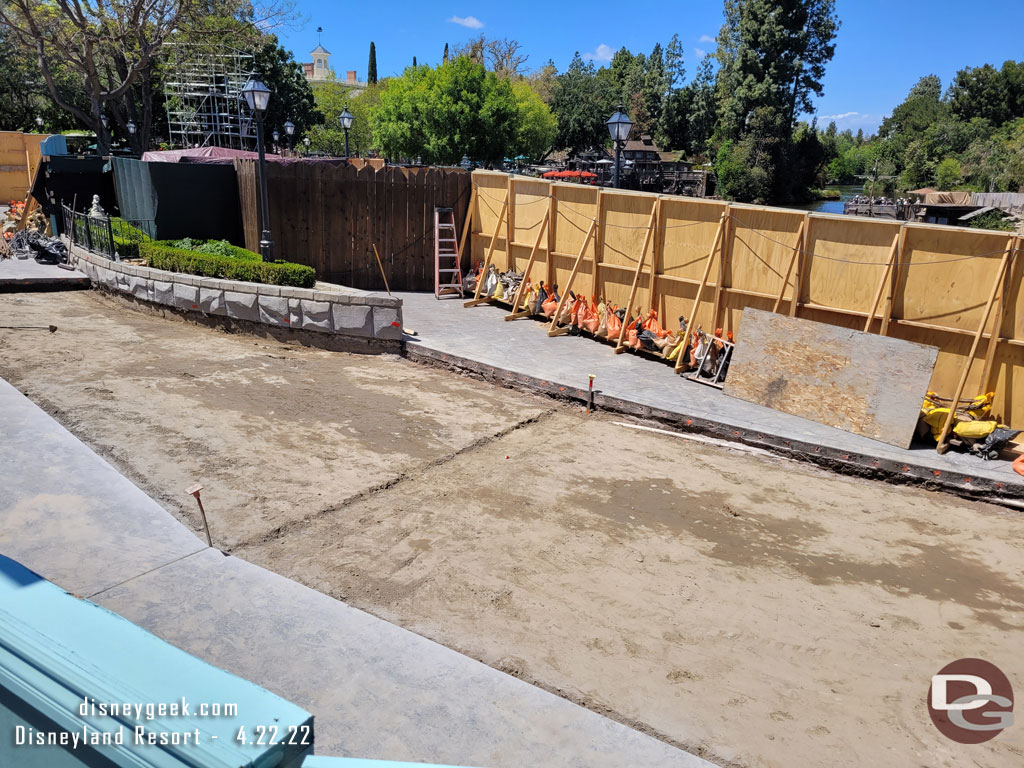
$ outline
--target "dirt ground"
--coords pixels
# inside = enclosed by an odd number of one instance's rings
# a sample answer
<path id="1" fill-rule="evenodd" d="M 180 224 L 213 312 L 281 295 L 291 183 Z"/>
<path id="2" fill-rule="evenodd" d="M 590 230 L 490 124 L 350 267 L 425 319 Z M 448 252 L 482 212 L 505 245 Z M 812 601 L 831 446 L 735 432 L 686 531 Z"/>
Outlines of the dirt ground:
<path id="1" fill-rule="evenodd" d="M 581 410 L 385 356 L 362 356 L 320 351 L 212 330 L 133 310 L 117 299 L 82 293 L 0 295 L 0 324 L 57 324 L 58 333 L 0 330 L 0 373 L 194 529 L 199 519 L 184 488 L 201 481 L 215 545 L 724 765 L 1014 766 L 1024 764 L 1024 726 L 1016 725 L 983 746 L 961 747 L 939 735 L 924 704 L 931 675 L 958 657 L 979 656 L 995 663 L 1024 691 L 1024 548 L 1021 513 L 930 492 L 838 476 L 778 457 L 632 428 L 611 415 L 586 416 Z"/>

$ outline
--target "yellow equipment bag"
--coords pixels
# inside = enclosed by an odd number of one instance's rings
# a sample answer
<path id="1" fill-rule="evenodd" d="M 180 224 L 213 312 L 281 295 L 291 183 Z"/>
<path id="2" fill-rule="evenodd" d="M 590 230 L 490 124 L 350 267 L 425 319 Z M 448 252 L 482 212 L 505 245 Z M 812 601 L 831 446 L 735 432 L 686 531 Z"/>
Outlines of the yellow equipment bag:
<path id="1" fill-rule="evenodd" d="M 953 432 L 962 438 L 978 439 L 986 437 L 994 431 L 998 425 L 996 421 L 960 421 L 954 425 Z"/>

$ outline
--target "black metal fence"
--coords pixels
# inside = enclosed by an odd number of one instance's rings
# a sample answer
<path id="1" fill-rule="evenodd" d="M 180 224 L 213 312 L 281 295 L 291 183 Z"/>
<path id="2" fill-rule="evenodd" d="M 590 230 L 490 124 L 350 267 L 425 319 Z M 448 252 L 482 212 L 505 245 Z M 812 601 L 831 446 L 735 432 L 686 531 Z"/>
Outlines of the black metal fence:
<path id="1" fill-rule="evenodd" d="M 75 211 L 66 205 L 62 205 L 65 232 L 73 244 L 113 260 L 119 260 L 138 257 L 140 244 L 150 239 L 150 233 L 154 230 L 153 221 L 130 221 L 117 217 L 104 216 L 98 217 Z"/>

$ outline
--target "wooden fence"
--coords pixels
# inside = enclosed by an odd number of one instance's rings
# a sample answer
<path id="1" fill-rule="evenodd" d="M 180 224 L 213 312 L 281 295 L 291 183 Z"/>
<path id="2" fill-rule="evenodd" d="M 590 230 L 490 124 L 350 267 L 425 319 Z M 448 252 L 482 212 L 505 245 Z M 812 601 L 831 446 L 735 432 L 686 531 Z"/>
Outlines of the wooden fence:
<path id="1" fill-rule="evenodd" d="M 42 134 L 26 134 L 18 132 L 0 131 L 0 202 L 6 203 L 11 200 L 23 201 L 34 180 L 35 173 L 41 156 L 40 145 L 49 136 Z"/>
<path id="2" fill-rule="evenodd" d="M 664 328 L 678 327 L 679 317 L 696 319 L 690 327 L 740 332 L 742 309 L 753 307 L 936 346 L 940 350 L 930 389 L 952 398 L 960 383 L 969 354 L 974 361 L 964 381 L 964 397 L 995 389 L 994 413 L 1009 423 L 1024 427 L 1024 297 L 1020 291 L 1024 262 L 1020 235 L 839 216 L 680 197 L 609 190 L 478 171 L 473 173 L 472 236 L 474 254 L 483 259 L 495 233 L 493 261 L 500 270 L 525 268 L 535 244 L 538 250 L 529 278 L 564 287 L 580 253 L 584 253 L 572 289 L 626 307 L 635 282 L 634 307 L 655 308 Z"/>
<path id="3" fill-rule="evenodd" d="M 468 209 L 471 183 L 470 174 L 459 169 L 386 167 L 376 169 L 373 164 L 297 161 L 267 163 L 269 214 L 275 257 L 315 267 L 319 279 L 367 290 L 383 290 L 385 286 L 372 247 L 376 244 L 391 290 L 434 291 L 433 219 L 435 207 L 453 207 L 460 232 Z M 259 252 L 259 201 L 255 160 L 235 160 L 246 248 Z M 466 252 L 463 263 L 470 263 Z"/>

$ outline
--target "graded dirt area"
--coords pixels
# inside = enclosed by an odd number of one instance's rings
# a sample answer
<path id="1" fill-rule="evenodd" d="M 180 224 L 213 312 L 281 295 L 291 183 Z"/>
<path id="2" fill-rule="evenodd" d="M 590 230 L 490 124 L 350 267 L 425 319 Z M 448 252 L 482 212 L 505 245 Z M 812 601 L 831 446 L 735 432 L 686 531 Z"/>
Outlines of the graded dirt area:
<path id="1" fill-rule="evenodd" d="M 0 373 L 195 529 L 198 519 L 184 488 L 201 481 L 216 545 L 726 766 L 1014 766 L 1024 763 L 1024 727 L 1016 725 L 986 744 L 966 748 L 947 740 L 931 724 L 924 704 L 930 677 L 955 658 L 978 655 L 999 665 L 1024 692 L 1024 546 L 1020 513 L 916 489 L 848 478 L 784 459 L 626 426 L 611 415 L 597 415 L 387 356 L 373 357 L 319 351 L 216 331 L 144 313 L 93 292 L 0 296 L 0 324 L 57 324 L 58 333 L 0 330 Z"/>

